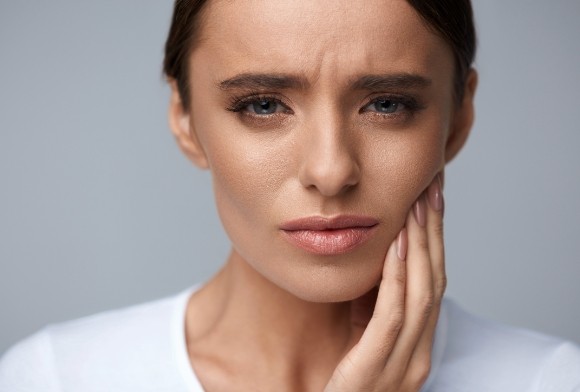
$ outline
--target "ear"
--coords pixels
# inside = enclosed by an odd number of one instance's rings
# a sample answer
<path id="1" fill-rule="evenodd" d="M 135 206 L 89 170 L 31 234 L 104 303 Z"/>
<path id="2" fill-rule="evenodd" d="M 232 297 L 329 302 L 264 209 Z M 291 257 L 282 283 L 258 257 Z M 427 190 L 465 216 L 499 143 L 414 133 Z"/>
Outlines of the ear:
<path id="1" fill-rule="evenodd" d="M 209 167 L 206 155 L 201 145 L 193 128 L 189 109 L 185 108 L 182 102 L 181 96 L 174 79 L 169 82 L 171 88 L 171 92 L 168 115 L 169 125 L 172 132 L 180 148 L 187 158 L 200 168 L 205 169 Z"/>
<path id="2" fill-rule="evenodd" d="M 454 109 L 453 117 L 451 123 L 451 128 L 447 139 L 445 153 L 446 164 L 453 159 L 463 147 L 467 139 L 474 121 L 474 97 L 478 81 L 478 74 L 472 67 L 469 71 L 466 81 L 463 99 L 459 106 Z"/>

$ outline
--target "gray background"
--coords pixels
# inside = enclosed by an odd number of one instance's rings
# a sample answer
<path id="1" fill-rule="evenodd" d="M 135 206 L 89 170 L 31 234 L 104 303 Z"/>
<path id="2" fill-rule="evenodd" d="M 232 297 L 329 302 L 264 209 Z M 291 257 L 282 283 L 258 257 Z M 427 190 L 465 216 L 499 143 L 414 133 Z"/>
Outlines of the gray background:
<path id="1" fill-rule="evenodd" d="M 0 351 L 46 324 L 170 295 L 209 277 L 226 257 L 229 249 L 214 208 L 208 174 L 193 168 L 177 149 L 166 125 L 167 88 L 160 75 L 162 48 L 173 4 L 167 0 L 89 0 L 0 1 Z M 477 100 L 478 118 L 468 145 L 448 169 L 446 191 L 446 227 L 449 294 L 476 314 L 580 341 L 580 44 L 580 3 L 576 1 L 475 0 L 480 43 L 477 65 L 481 78 Z"/>

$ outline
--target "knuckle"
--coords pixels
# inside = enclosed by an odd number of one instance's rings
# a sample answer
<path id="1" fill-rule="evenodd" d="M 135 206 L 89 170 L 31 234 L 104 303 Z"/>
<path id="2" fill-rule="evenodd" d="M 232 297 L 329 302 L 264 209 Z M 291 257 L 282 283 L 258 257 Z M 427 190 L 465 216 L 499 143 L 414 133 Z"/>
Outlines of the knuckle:
<path id="1" fill-rule="evenodd" d="M 397 334 L 402 327 L 404 322 L 404 313 L 402 310 L 398 310 L 390 313 L 388 318 L 388 322 L 387 322 L 389 331 L 390 330 Z"/>
<path id="2" fill-rule="evenodd" d="M 434 289 L 437 297 L 439 298 L 443 297 L 444 292 L 445 293 L 447 286 L 447 277 L 444 273 L 443 275 L 437 278 L 434 284 Z"/>
<path id="3" fill-rule="evenodd" d="M 420 305 L 419 305 L 423 312 L 425 316 L 427 316 L 432 312 L 435 302 L 435 298 L 433 293 L 429 292 L 422 296 L 420 300 Z"/>
<path id="4" fill-rule="evenodd" d="M 435 235 L 439 238 L 443 238 L 444 234 L 444 226 L 442 221 L 438 221 L 440 222 L 435 223 L 433 227 L 433 231 Z"/>
<path id="5" fill-rule="evenodd" d="M 431 360 L 430 356 L 425 356 L 427 357 L 415 360 L 412 366 L 407 373 L 406 384 L 408 386 L 408 390 L 412 390 L 416 391 L 420 389 L 426 381 L 430 373 L 431 369 Z"/>
<path id="6" fill-rule="evenodd" d="M 407 278 L 406 277 L 406 271 L 402 268 L 393 276 L 395 281 L 395 282 L 401 285 L 405 285 L 406 283 Z"/>
<path id="7" fill-rule="evenodd" d="M 373 350 L 374 354 L 374 361 L 380 361 L 388 357 L 398 337 L 404 322 L 404 312 L 400 311 L 392 311 L 382 320 L 382 324 L 384 327 L 380 341 L 375 346 Z"/>
<path id="8" fill-rule="evenodd" d="M 428 240 L 427 236 L 423 235 L 419 235 L 421 236 L 418 236 L 416 243 L 419 248 L 423 250 L 427 250 L 429 246 L 428 245 Z"/>

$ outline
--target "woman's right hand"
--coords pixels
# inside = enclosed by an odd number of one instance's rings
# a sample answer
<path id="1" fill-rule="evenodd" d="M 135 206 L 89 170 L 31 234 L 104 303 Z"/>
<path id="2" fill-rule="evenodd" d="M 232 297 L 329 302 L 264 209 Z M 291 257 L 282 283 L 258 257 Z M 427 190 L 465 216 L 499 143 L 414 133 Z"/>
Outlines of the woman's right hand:
<path id="1" fill-rule="evenodd" d="M 388 249 L 379 288 L 352 302 L 352 326 L 356 343 L 337 366 L 324 391 L 329 392 L 377 391 L 384 392 L 419 391 L 430 373 L 432 345 L 441 302 L 446 284 L 446 277 L 444 264 L 443 227 L 443 199 L 440 178 L 438 174 L 428 188 L 415 203 L 407 218 L 406 225 Z"/>

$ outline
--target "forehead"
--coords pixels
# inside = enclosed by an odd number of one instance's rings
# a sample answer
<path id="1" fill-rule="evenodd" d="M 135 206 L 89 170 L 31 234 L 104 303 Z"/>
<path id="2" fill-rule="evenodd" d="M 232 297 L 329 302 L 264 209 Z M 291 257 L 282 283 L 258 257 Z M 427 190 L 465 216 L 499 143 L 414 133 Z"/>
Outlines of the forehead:
<path id="1" fill-rule="evenodd" d="M 199 44 L 192 55 L 203 58 L 216 77 L 225 77 L 231 74 L 256 71 L 301 74 L 313 82 L 327 75 L 332 75 L 334 80 L 359 74 L 385 73 L 416 73 L 428 76 L 432 79 L 450 79 L 453 71 L 453 55 L 445 41 L 429 29 L 421 17 L 405 0 L 374 0 L 368 1 L 334 0 L 210 0 L 203 17 Z"/>

